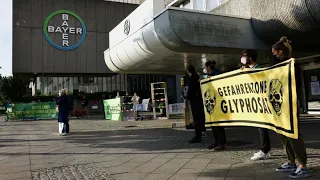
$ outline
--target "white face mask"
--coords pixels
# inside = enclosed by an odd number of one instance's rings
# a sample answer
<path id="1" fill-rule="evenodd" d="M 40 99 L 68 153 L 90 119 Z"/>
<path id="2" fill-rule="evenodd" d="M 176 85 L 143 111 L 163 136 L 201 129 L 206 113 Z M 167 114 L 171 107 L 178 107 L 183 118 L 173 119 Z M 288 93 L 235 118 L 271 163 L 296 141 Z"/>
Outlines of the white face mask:
<path id="1" fill-rule="evenodd" d="M 242 65 L 243 64 L 247 64 L 247 58 L 246 57 L 242 57 L 241 60 Z"/>
<path id="2" fill-rule="evenodd" d="M 59 96 L 61 96 L 61 92 L 59 92 Z"/>
<path id="3" fill-rule="evenodd" d="M 204 74 L 208 74 L 207 70 L 204 68 L 203 71 Z"/>

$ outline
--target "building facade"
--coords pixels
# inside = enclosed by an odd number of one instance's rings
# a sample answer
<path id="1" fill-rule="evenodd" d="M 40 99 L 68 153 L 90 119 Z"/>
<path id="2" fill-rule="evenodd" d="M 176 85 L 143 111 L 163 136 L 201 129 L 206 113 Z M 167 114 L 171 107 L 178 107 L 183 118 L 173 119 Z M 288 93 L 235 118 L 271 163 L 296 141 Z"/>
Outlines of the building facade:
<path id="1" fill-rule="evenodd" d="M 272 44 L 278 41 L 281 36 L 286 36 L 293 41 L 293 56 L 297 59 L 296 63 L 304 69 L 299 73 L 304 85 L 297 93 L 304 111 L 308 111 L 310 102 L 318 104 L 317 107 L 320 111 L 320 72 L 319 68 L 320 52 L 318 47 L 320 43 L 319 25 L 320 21 L 319 16 L 320 2 L 316 0 L 273 0 L 269 1 L 261 0 L 172 0 L 146 0 L 114 28 L 109 32 L 109 48 L 104 51 L 105 64 L 114 72 L 125 73 L 150 73 L 181 74 L 185 69 L 186 65 L 193 64 L 200 73 L 205 61 L 213 59 L 217 61 L 217 67 L 223 71 L 230 71 L 238 68 L 241 51 L 245 49 L 254 49 L 258 51 L 258 63 L 268 66 L 273 59 L 271 51 Z M 130 28 L 130 31 L 123 31 Z"/>
<path id="2" fill-rule="evenodd" d="M 60 89 L 65 88 L 72 94 L 73 90 L 77 90 L 87 93 L 119 91 L 128 91 L 132 92 L 139 91 L 147 92 L 150 91 L 150 82 L 165 81 L 169 78 L 176 78 L 165 75 L 151 75 L 145 74 L 141 75 L 137 74 L 132 75 L 123 73 L 121 74 L 111 72 L 104 62 L 103 51 L 109 47 L 109 32 L 127 16 L 139 6 L 141 0 L 43 0 L 13 0 L 13 74 L 28 82 L 33 81 L 38 95 L 56 95 Z"/>
<path id="3" fill-rule="evenodd" d="M 318 102 L 320 97 L 314 89 L 320 78 L 319 69 L 319 27 L 320 21 L 318 17 L 320 6 L 319 0 L 274 0 L 270 1 L 260 0 L 31 0 L 13 0 L 13 74 L 28 82 L 33 81 L 38 94 L 45 95 L 52 95 L 57 94 L 59 89 L 67 88 L 70 93 L 77 90 L 87 93 L 118 91 L 140 92 L 150 95 L 150 83 L 164 81 L 168 83 L 169 100 L 176 103 L 180 96 L 180 78 L 184 73 L 186 65 L 191 64 L 195 65 L 200 72 L 206 60 L 216 60 L 218 68 L 222 71 L 230 71 L 238 68 L 241 50 L 250 48 L 259 51 L 259 63 L 267 66 L 271 58 L 270 48 L 272 43 L 278 40 L 280 36 L 287 35 L 294 43 L 294 56 L 300 58 L 299 62 L 303 69 L 300 76 L 304 81 L 304 86 L 300 96 L 303 108 L 307 111 L 310 103 Z"/>

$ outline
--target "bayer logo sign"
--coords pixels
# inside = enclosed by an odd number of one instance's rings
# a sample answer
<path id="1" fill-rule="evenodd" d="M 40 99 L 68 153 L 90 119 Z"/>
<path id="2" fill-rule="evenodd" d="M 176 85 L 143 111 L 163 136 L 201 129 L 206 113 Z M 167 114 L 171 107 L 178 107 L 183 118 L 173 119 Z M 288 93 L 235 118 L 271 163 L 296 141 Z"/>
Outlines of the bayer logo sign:
<path id="1" fill-rule="evenodd" d="M 76 14 L 70 11 L 64 10 L 60 10 L 51 14 L 46 18 L 43 29 L 45 38 L 47 39 L 48 43 L 57 48 L 61 50 L 72 50 L 80 46 L 83 42 L 85 38 L 86 34 L 86 28 L 84 23 L 82 19 Z"/>

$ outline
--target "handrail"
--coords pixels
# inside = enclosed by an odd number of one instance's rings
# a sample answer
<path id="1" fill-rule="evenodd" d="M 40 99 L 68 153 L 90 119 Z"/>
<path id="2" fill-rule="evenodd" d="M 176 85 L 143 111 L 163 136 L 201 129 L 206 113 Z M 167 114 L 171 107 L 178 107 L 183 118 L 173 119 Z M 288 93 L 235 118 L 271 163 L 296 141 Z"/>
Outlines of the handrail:
<path id="1" fill-rule="evenodd" d="M 308 59 L 313 58 L 320 57 L 320 54 L 317 55 L 309 56 L 298 58 L 296 58 L 296 61 L 299 61 Z"/>

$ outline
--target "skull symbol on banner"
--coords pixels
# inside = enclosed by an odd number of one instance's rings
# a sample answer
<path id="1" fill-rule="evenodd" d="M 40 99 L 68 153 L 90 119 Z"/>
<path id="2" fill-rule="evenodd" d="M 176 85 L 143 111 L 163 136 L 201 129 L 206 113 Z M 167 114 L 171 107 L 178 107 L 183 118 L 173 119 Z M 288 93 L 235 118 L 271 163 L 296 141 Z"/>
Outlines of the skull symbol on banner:
<path id="1" fill-rule="evenodd" d="M 207 90 L 204 94 L 204 98 L 206 110 L 210 115 L 214 112 L 214 108 L 216 104 L 216 98 L 214 92 L 210 90 Z"/>
<path id="2" fill-rule="evenodd" d="M 281 105 L 282 107 L 283 99 L 283 95 L 282 88 L 283 86 L 281 82 L 277 79 L 273 79 L 272 81 L 271 79 L 269 90 L 270 88 L 269 95 L 269 100 L 273 107 L 273 108 L 278 116 L 280 116 L 282 112 Z"/>

